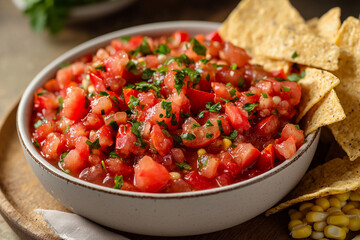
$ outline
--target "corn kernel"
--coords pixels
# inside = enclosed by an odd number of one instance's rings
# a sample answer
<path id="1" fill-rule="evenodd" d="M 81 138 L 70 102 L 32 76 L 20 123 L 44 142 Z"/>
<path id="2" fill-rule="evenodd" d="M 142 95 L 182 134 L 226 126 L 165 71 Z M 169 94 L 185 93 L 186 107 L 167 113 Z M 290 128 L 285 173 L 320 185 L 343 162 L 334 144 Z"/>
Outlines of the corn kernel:
<path id="1" fill-rule="evenodd" d="M 322 232 L 313 231 L 311 235 L 312 240 L 313 239 L 318 239 L 316 240 L 324 238 L 324 233 Z"/>
<path id="2" fill-rule="evenodd" d="M 320 212 L 324 212 L 323 208 L 317 205 L 315 205 L 311 207 L 311 211 Z"/>
<path id="3" fill-rule="evenodd" d="M 224 138 L 223 141 L 223 150 L 227 150 L 232 144 L 232 141 L 228 139 Z"/>
<path id="4" fill-rule="evenodd" d="M 348 200 L 350 196 L 350 192 L 346 192 L 346 193 L 333 195 L 340 200 L 342 202 L 344 202 Z"/>
<path id="5" fill-rule="evenodd" d="M 321 207 L 325 210 L 327 210 L 330 206 L 330 205 L 329 201 L 325 198 L 319 198 L 315 200 L 316 205 L 322 206 Z"/>
<path id="6" fill-rule="evenodd" d="M 299 208 L 299 211 L 304 212 L 305 210 L 305 212 L 311 209 L 312 206 L 313 208 L 314 204 L 310 202 L 304 202 L 306 203 L 302 203 Z"/>
<path id="7" fill-rule="evenodd" d="M 327 218 L 328 214 L 323 212 L 308 212 L 306 215 L 306 220 L 311 223 L 314 222 L 324 221 Z"/>
<path id="8" fill-rule="evenodd" d="M 311 226 L 309 225 L 304 225 L 304 226 L 294 229 L 291 231 L 291 236 L 296 239 L 302 238 L 306 238 L 310 236 L 312 232 Z"/>
<path id="9" fill-rule="evenodd" d="M 302 215 L 304 214 L 298 211 L 296 211 L 294 212 L 290 215 L 290 219 L 293 220 L 299 219 L 299 220 L 303 218 L 304 215 Z"/>
<path id="10" fill-rule="evenodd" d="M 321 221 L 319 222 L 315 222 L 313 226 L 314 230 L 320 232 L 322 232 L 327 225 L 325 221 Z"/>
<path id="11" fill-rule="evenodd" d="M 342 207 L 341 205 L 341 201 L 338 199 L 334 197 L 330 197 L 328 201 L 329 201 L 331 207 L 335 207 L 340 209 Z"/>
<path id="12" fill-rule="evenodd" d="M 205 154 L 207 153 L 205 149 L 202 148 L 198 150 L 197 153 L 199 157 L 200 157 Z"/>
<path id="13" fill-rule="evenodd" d="M 177 180 L 181 178 L 181 174 L 177 172 L 172 172 L 168 173 L 170 174 L 170 179 L 173 180 Z"/>
<path id="14" fill-rule="evenodd" d="M 360 201 L 360 193 L 356 192 L 351 192 L 350 195 L 350 200 L 353 201 Z"/>
<path id="15" fill-rule="evenodd" d="M 342 212 L 340 208 L 333 207 L 329 207 L 331 208 L 328 208 L 326 212 L 329 214 L 327 215 L 335 215 L 339 213 L 343 214 L 342 213 Z"/>
<path id="16" fill-rule="evenodd" d="M 347 227 L 352 231 L 359 231 L 360 229 L 360 210 L 355 208 L 352 209 L 347 212 L 347 216 L 349 217 L 349 223 Z"/>
<path id="17" fill-rule="evenodd" d="M 332 216 L 329 216 L 327 219 L 327 224 L 331 225 L 335 225 L 338 226 L 343 227 L 347 226 L 349 223 L 349 217 L 346 215 L 336 215 Z"/>
<path id="18" fill-rule="evenodd" d="M 350 231 L 348 227 L 340 227 L 347 233 Z"/>
<path id="19" fill-rule="evenodd" d="M 342 209 L 342 210 L 344 213 L 348 213 L 348 211 L 355 208 L 355 206 L 353 204 L 349 203 L 347 203 Z"/>
<path id="20" fill-rule="evenodd" d="M 289 231 L 293 231 L 291 230 L 296 226 L 301 225 L 299 224 L 303 224 L 303 222 L 301 220 L 297 219 L 293 220 L 291 220 L 288 225 L 288 226 Z"/>
<path id="21" fill-rule="evenodd" d="M 360 202 L 354 201 L 352 201 L 348 202 L 352 204 L 356 207 L 354 208 L 359 208 L 360 206 Z"/>
<path id="22" fill-rule="evenodd" d="M 329 225 L 325 227 L 324 232 L 325 236 L 329 238 L 338 239 L 342 240 L 346 238 L 346 232 L 341 228 L 333 225 Z"/>

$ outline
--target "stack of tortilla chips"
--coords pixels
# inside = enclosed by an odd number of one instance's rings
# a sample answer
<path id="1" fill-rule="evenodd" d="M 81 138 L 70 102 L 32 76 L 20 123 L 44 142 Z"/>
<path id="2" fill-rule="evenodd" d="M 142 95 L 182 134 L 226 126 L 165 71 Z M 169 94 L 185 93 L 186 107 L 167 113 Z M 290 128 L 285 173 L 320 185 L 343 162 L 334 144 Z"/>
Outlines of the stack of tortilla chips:
<path id="1" fill-rule="evenodd" d="M 306 135 L 310 134 L 321 127 L 326 126 L 330 129 L 336 140 L 347 154 L 343 159 L 339 158 L 334 159 L 308 172 L 292 193 L 288 196 L 289 200 L 268 211 L 268 215 L 300 202 L 320 197 L 354 190 L 360 187 L 360 160 L 355 160 L 360 157 L 360 28 L 360 20 L 350 16 L 341 25 L 340 14 L 340 8 L 334 8 L 330 10 L 320 18 L 312 19 L 306 22 L 288 0 L 243 0 L 232 12 L 220 28 L 219 33 L 225 39 L 240 47 L 245 48 L 252 57 L 252 63 L 263 65 L 265 70 L 270 71 L 283 70 L 287 74 L 293 64 L 297 64 L 305 71 L 305 75 L 299 82 L 302 88 L 302 97 L 296 121 L 301 123 Z"/>

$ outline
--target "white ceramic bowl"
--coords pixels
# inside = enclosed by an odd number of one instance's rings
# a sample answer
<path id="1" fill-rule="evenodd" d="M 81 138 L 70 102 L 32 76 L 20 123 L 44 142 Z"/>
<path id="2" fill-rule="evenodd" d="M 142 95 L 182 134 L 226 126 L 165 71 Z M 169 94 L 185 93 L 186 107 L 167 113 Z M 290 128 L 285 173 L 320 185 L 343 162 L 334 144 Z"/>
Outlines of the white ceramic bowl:
<path id="1" fill-rule="evenodd" d="M 86 54 L 95 52 L 98 48 L 107 45 L 111 39 L 123 36 L 139 34 L 154 36 L 169 34 L 176 30 L 186 30 L 192 35 L 200 33 L 207 33 L 216 29 L 221 25 L 217 23 L 192 21 L 177 21 L 143 25 L 113 32 L 94 39 L 82 44 L 67 52 L 52 62 L 37 75 L 27 88 L 18 107 L 17 124 L 18 134 L 26 157 L 36 175 L 47 190 L 57 199 L 68 208 L 74 212 L 96 222 L 114 229 L 141 234 L 163 236 L 177 236 L 192 235 L 212 232 L 231 227 L 246 221 L 260 214 L 272 206 L 286 195 L 298 182 L 306 171 L 313 157 L 319 138 L 320 130 L 308 136 L 304 145 L 300 148 L 295 156 L 267 172 L 261 175 L 239 183 L 219 188 L 185 193 L 157 194 L 122 191 L 96 185 L 73 177 L 56 168 L 46 161 L 37 151 L 31 142 L 29 124 L 31 116 L 33 100 L 33 93 L 49 79 L 53 77 L 61 63 L 71 61 Z"/>

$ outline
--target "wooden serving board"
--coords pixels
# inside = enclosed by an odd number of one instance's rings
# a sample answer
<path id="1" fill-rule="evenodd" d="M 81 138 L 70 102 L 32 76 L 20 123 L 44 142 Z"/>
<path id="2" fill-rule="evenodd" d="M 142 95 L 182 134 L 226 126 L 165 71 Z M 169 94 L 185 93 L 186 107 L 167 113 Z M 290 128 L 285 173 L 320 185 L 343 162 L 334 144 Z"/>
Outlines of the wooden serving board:
<path id="1" fill-rule="evenodd" d="M 0 130 L 0 213 L 21 239 L 60 239 L 49 227 L 42 217 L 34 212 L 34 208 L 51 209 L 70 212 L 49 194 L 42 186 L 32 171 L 26 160 L 17 137 L 16 124 L 16 114 L 17 106 L 15 106 L 6 117 L 3 121 Z M 247 222 L 229 229 L 209 234 L 187 237 L 171 238 L 174 239 L 253 239 L 274 239 L 278 240 L 289 239 L 289 233 L 287 229 L 288 219 L 286 211 L 284 211 L 266 218 L 263 214 Z M 131 239 L 168 239 L 163 238 L 131 234 L 129 233 L 120 232 L 118 233 Z M 318 156 L 314 159 L 323 159 L 324 155 L 328 151 L 317 151 Z M 325 140 L 325 144 L 329 150 L 329 142 Z M 323 155 L 319 158 L 319 152 Z"/>

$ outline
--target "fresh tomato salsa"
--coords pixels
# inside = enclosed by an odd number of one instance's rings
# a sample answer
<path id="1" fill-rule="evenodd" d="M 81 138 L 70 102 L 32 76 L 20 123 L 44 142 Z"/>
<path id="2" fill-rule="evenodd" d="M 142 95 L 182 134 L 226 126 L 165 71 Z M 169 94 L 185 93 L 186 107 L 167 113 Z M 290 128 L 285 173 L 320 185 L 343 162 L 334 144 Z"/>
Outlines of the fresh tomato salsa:
<path id="1" fill-rule="evenodd" d="M 157 37 L 135 36 L 112 40 L 108 46 L 98 49 L 95 55 L 88 55 L 59 68 L 55 78 L 51 79 L 35 92 L 31 126 L 32 142 L 45 159 L 65 172 L 89 182 L 117 189 L 142 192 L 165 193 L 183 192 L 208 189 L 228 185 L 254 177 L 267 171 L 294 155 L 304 142 L 304 133 L 298 126 L 290 123 L 296 113 L 301 96 L 301 87 L 282 72 L 266 72 L 261 66 L 248 63 L 250 59 L 245 50 L 223 41 L 216 31 L 206 35 L 201 34 L 191 38 L 187 32 L 177 31 L 170 36 Z M 298 70 L 294 68 L 291 75 L 297 74 Z"/>

